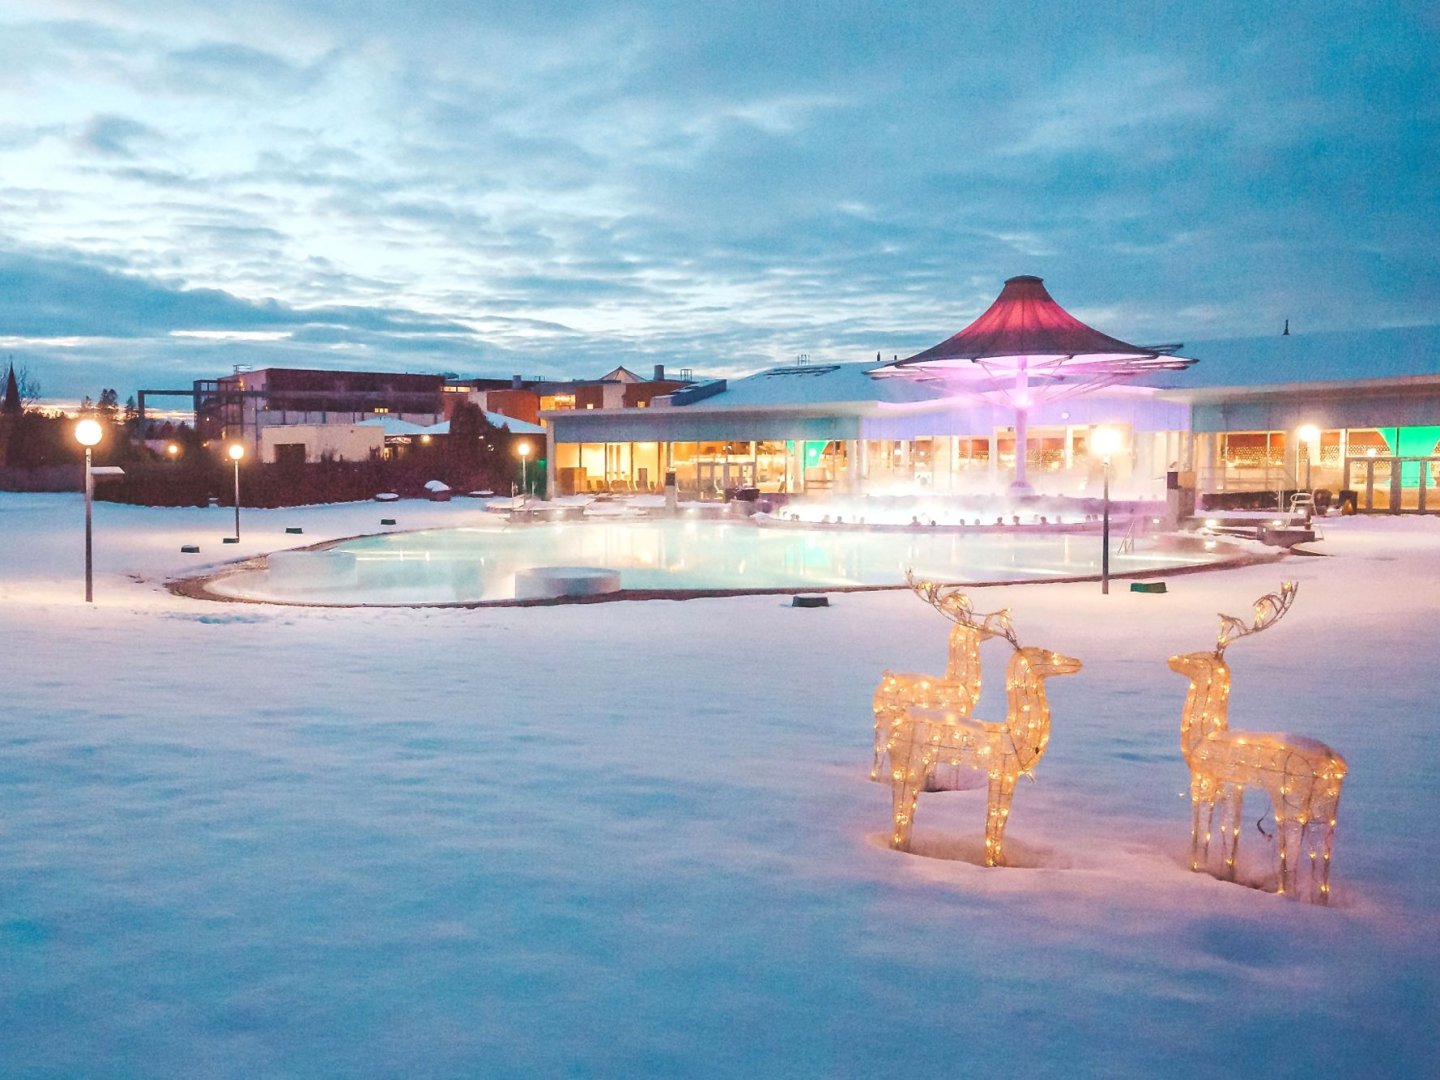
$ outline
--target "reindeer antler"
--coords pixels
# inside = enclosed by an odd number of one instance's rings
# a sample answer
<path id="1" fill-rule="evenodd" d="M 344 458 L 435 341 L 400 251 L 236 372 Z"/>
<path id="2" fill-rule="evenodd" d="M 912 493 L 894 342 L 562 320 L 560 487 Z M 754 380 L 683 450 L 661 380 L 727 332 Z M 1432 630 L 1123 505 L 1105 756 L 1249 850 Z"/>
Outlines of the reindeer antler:
<path id="1" fill-rule="evenodd" d="M 906 583 L 919 596 L 943 615 L 958 624 L 974 630 L 986 638 L 997 636 L 1004 637 L 1017 651 L 1021 648 L 1011 622 L 1009 608 L 976 617 L 969 596 L 960 590 L 964 587 L 958 584 L 944 585 L 928 580 L 915 580 L 912 570 L 907 570 L 905 576 Z"/>
<path id="2" fill-rule="evenodd" d="M 1256 600 L 1253 606 L 1254 619 L 1248 627 L 1240 618 L 1220 613 L 1221 627 L 1217 639 L 1216 655 L 1222 655 L 1226 647 L 1236 639 L 1263 631 L 1278 622 L 1291 607 L 1298 587 L 1297 582 L 1282 582 L 1279 593 L 1267 593 Z"/>

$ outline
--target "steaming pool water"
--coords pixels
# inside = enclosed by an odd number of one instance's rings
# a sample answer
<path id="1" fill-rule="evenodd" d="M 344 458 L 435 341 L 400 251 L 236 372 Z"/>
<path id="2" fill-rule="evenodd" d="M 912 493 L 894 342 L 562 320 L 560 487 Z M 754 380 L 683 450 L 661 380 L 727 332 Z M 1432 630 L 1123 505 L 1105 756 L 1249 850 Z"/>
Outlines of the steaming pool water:
<path id="1" fill-rule="evenodd" d="M 623 590 L 675 592 L 778 589 L 811 590 L 902 585 L 906 572 L 952 582 L 997 583 L 1081 577 L 1100 574 L 1100 537 L 1096 532 L 874 531 L 847 528 L 759 527 L 749 521 L 731 522 L 641 519 L 512 525 L 498 521 L 478 526 L 374 535 L 335 542 L 318 549 L 272 554 L 267 568 L 244 569 L 207 580 L 204 590 L 215 597 L 284 603 L 334 605 L 406 605 L 514 600 L 517 572 L 538 567 L 593 567 L 619 571 Z M 1112 535 L 1111 573 L 1117 575 L 1212 564 L 1234 553 L 1200 546 L 1140 542 L 1133 552 L 1119 553 L 1117 536 Z"/>

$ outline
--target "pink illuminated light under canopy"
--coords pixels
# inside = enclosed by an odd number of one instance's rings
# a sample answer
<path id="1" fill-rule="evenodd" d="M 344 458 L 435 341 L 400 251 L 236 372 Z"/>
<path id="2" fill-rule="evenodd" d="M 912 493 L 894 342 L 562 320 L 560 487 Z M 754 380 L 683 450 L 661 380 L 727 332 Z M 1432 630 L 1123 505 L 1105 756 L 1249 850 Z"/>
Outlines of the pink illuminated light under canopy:
<path id="1" fill-rule="evenodd" d="M 1076 319 L 1052 298 L 1039 277 L 1024 275 L 1008 279 L 998 297 L 978 319 L 951 337 L 929 349 L 871 372 L 873 377 L 897 377 L 946 382 L 977 395 L 1000 400 L 1015 410 L 1017 445 L 1025 445 L 1027 414 L 1036 405 L 1086 393 L 1129 380 L 1151 371 L 1184 369 L 1196 361 L 1172 355 L 1179 345 L 1136 346 L 1103 333 Z M 1026 488 L 1024 452 L 1016 454 L 1015 487 Z"/>

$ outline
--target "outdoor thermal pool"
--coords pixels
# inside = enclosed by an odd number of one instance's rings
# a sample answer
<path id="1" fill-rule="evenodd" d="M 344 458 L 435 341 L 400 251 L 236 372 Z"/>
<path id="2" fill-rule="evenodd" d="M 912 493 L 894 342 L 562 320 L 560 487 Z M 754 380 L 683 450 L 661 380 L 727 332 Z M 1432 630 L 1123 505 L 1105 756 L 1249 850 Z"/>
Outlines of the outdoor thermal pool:
<path id="1" fill-rule="evenodd" d="M 848 528 L 762 528 L 752 523 L 673 519 L 638 519 L 524 524 L 489 522 L 470 527 L 381 534 L 339 541 L 317 549 L 272 554 L 268 566 L 221 574 L 205 583 L 205 592 L 224 598 L 285 603 L 335 605 L 406 605 L 514 600 L 516 572 L 538 567 L 595 567 L 618 571 L 626 591 L 701 592 L 716 590 L 817 590 L 902 585 L 906 571 L 950 582 L 994 583 L 1083 577 L 1100 574 L 1100 536 L 1096 533 L 948 531 L 872 531 Z M 1111 574 L 1118 575 L 1209 564 L 1234 554 L 1233 550 L 1140 542 L 1134 552 L 1118 553 L 1112 536 Z"/>

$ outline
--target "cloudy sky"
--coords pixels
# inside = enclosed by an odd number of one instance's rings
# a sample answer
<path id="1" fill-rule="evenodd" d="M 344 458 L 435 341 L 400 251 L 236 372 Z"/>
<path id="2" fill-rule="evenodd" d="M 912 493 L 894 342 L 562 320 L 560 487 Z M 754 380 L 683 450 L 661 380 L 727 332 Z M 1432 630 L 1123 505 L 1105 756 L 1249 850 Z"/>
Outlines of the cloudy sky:
<path id="1" fill-rule="evenodd" d="M 1298 331 L 1440 323 L 1440 8 L 1426 2 L 1111 5 L 1049 0 L 1003 2 L 564 2 L 435 0 L 0 0 L 0 350 L 38 377 L 48 400 L 188 384 L 248 364 L 591 377 L 620 362 L 646 374 L 655 362 L 716 375 L 793 361 L 904 355 L 937 342 L 979 315 L 1008 275 L 1039 273 L 1061 304 L 1108 332 L 1139 341 L 1187 341 L 1278 332 L 1286 317 Z"/>

